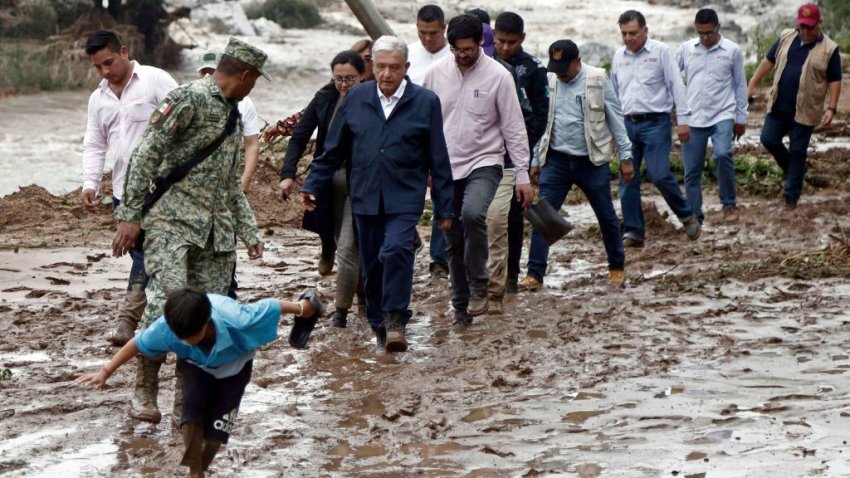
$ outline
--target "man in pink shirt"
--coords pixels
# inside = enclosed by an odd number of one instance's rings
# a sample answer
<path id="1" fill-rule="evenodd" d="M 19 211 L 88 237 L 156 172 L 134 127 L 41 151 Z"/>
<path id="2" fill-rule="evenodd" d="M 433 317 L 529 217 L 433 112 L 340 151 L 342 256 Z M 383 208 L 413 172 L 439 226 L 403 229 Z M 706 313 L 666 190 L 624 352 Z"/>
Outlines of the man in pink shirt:
<path id="1" fill-rule="evenodd" d="M 87 123 L 83 146 L 83 185 L 81 199 L 83 206 L 89 210 L 96 210 L 99 204 L 98 196 L 108 150 L 114 158 L 112 177 L 113 191 L 113 206 L 118 207 L 122 196 L 124 180 L 130 156 L 143 133 L 153 112 L 169 92 L 178 86 L 174 79 L 165 71 L 129 60 L 129 52 L 116 33 L 109 30 L 101 30 L 91 35 L 86 42 L 85 50 L 96 69 L 103 79 L 89 98 Z M 132 263 L 125 302 L 119 311 L 117 328 L 110 337 L 110 342 L 121 347 L 134 336 L 136 327 L 146 305 L 144 288 L 147 282 L 142 249 L 143 238 L 140 238 L 136 247 L 130 251 Z"/>
<path id="2" fill-rule="evenodd" d="M 459 15 L 449 22 L 447 36 L 453 56 L 439 60 L 426 73 L 423 86 L 435 92 L 441 100 L 445 135 L 453 174 L 455 217 L 459 218 L 446 233 L 453 295 L 452 304 L 455 310 L 455 327 L 461 329 L 472 323 L 472 317 L 486 313 L 488 308 L 487 291 L 489 276 L 487 268 L 488 244 L 486 214 L 501 178 L 506 147 L 516 167 L 516 198 L 527 207 L 534 198 L 527 172 L 530 153 L 525 125 L 513 78 L 509 72 L 494 60 L 483 54 L 480 47 L 483 31 L 481 21 L 472 15 Z"/>

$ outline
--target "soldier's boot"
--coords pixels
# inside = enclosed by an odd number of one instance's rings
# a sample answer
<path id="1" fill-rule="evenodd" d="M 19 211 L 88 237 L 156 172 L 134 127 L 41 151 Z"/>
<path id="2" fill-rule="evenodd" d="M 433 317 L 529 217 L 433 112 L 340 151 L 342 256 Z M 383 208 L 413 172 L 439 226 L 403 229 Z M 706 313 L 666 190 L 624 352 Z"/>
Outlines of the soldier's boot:
<path id="1" fill-rule="evenodd" d="M 220 441 L 215 440 L 211 440 L 205 439 L 203 448 L 202 457 L 202 467 L 203 471 L 207 471 L 211 463 L 215 457 L 219 450 L 222 444 Z"/>
<path id="2" fill-rule="evenodd" d="M 191 421 L 181 425 L 181 432 L 184 444 L 184 454 L 180 464 L 189 468 L 189 476 L 195 478 L 203 478 L 205 474 L 202 466 L 203 460 L 203 448 L 204 443 L 203 434 L 203 428 L 199 422 Z"/>
<path id="3" fill-rule="evenodd" d="M 158 382 L 158 374 L 162 361 L 140 356 L 137 359 L 137 369 L 135 391 L 130 410 L 130 416 L 136 419 L 156 424 L 161 421 L 161 414 L 157 406 Z"/>
<path id="4" fill-rule="evenodd" d="M 183 377 L 179 367 L 175 367 L 174 401 L 172 411 L 172 426 L 179 429 L 181 426 L 183 406 Z"/>
<path id="5" fill-rule="evenodd" d="M 122 308 L 118 315 L 117 326 L 109 338 L 109 340 L 113 345 L 122 346 L 134 337 L 136 329 L 145 309 L 147 302 L 144 287 L 140 284 L 135 284 L 130 287 L 126 294 L 124 303 Z"/>

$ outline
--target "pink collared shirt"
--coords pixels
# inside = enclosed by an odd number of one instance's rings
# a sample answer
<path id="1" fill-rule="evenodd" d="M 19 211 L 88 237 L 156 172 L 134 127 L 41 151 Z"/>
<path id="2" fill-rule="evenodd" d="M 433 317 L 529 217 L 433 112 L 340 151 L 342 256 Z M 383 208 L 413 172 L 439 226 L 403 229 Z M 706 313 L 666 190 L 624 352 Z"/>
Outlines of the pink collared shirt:
<path id="1" fill-rule="evenodd" d="M 116 96 L 104 78 L 90 96 L 88 106 L 88 117 L 83 146 L 83 189 L 93 189 L 99 193 L 107 152 L 111 152 L 114 159 L 112 175 L 114 198 L 121 200 L 125 176 L 130 156 L 143 133 L 153 112 L 170 91 L 178 86 L 175 80 L 166 72 L 158 68 L 141 65 L 133 61 L 133 70 L 120 98 Z"/>
<path id="2" fill-rule="evenodd" d="M 463 76 L 455 62 L 454 55 L 444 58 L 433 64 L 425 74 L 423 86 L 435 92 L 441 100 L 445 134 L 454 180 L 465 179 L 473 170 L 483 167 L 504 164 L 504 156 L 506 147 L 516 168 L 516 184 L 529 184 L 528 167 L 530 154 L 526 129 L 513 77 L 506 68 L 482 52 L 474 65 Z"/>

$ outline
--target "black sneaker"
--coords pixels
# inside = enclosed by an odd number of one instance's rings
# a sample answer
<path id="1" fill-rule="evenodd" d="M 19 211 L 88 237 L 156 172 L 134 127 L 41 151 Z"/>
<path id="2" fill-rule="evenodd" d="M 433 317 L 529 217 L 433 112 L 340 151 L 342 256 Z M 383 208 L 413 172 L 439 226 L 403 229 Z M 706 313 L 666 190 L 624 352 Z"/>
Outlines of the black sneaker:
<path id="1" fill-rule="evenodd" d="M 292 347 L 297 348 L 305 348 L 309 339 L 309 337 L 318 320 L 325 312 L 324 306 L 321 301 L 321 297 L 316 289 L 308 289 L 299 295 L 298 300 L 308 299 L 316 312 L 310 317 L 303 317 L 295 316 L 289 338 L 289 342 Z"/>
<path id="2" fill-rule="evenodd" d="M 347 321 L 348 309 L 337 308 L 332 317 L 332 326 L 338 328 L 347 328 Z"/>
<path id="3" fill-rule="evenodd" d="M 513 279 L 509 279 L 506 285 L 506 293 L 509 294 L 518 294 L 518 280 L 519 279 L 515 278 Z"/>

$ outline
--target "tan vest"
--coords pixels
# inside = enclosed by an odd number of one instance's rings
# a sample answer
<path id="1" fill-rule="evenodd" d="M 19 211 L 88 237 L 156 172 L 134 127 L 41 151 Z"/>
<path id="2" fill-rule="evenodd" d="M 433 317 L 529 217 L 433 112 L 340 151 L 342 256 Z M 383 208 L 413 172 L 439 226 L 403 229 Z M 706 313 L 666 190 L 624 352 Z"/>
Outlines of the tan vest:
<path id="1" fill-rule="evenodd" d="M 828 89 L 828 84 L 826 72 L 830 58 L 837 47 L 836 43 L 824 34 L 822 40 L 816 42 L 803 65 L 797 96 L 795 122 L 809 126 L 815 126 L 820 123 L 824 108 L 824 103 Z M 778 50 L 776 54 L 777 63 L 772 87 L 769 93 L 768 111 L 771 111 L 778 97 L 778 85 L 787 62 L 789 49 L 798 33 L 793 29 L 786 29 L 780 34 Z"/>
<path id="2" fill-rule="evenodd" d="M 611 144 L 613 136 L 608 126 L 605 111 L 604 84 L 606 77 L 606 73 L 604 69 L 591 66 L 582 63 L 582 69 L 585 73 L 586 85 L 586 102 L 587 106 L 584 117 L 584 132 L 591 162 L 596 165 L 605 164 L 611 160 Z M 551 133 L 554 121 L 555 103 L 559 81 L 555 73 L 548 73 L 549 89 L 549 109 L 546 129 L 539 143 L 539 167 L 544 165 L 551 138 Z"/>

